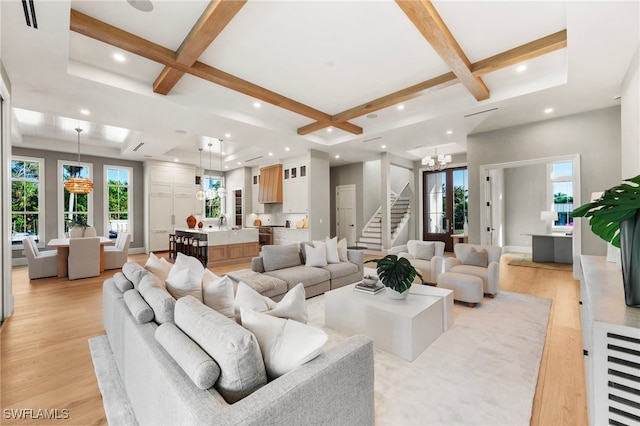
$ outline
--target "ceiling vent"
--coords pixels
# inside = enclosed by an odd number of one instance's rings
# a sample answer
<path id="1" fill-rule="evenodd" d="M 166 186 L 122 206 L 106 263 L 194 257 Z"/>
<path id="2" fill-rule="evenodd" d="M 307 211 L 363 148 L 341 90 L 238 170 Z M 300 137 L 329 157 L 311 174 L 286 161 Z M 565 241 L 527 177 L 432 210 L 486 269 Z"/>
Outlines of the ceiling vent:
<path id="1" fill-rule="evenodd" d="M 381 137 L 376 137 L 374 138 L 373 138 L 366 140 L 361 141 L 364 143 L 375 141 L 383 138 Z"/>
<path id="2" fill-rule="evenodd" d="M 133 150 L 135 152 L 136 152 L 145 144 L 142 142 L 138 144 Z"/>
<path id="3" fill-rule="evenodd" d="M 259 156 L 254 158 L 246 160 L 245 159 L 245 163 L 251 162 L 252 161 L 257 160 L 261 158 L 263 158 L 263 156 Z"/>
<path id="4" fill-rule="evenodd" d="M 26 25 L 32 27 L 36 30 L 38 28 L 34 4 L 33 0 L 22 0 L 23 8 L 25 16 Z"/>
<path id="5" fill-rule="evenodd" d="M 482 111 L 469 114 L 464 116 L 465 118 L 477 115 L 483 114 L 489 112 L 498 110 L 497 106 L 496 108 L 494 108 Z"/>

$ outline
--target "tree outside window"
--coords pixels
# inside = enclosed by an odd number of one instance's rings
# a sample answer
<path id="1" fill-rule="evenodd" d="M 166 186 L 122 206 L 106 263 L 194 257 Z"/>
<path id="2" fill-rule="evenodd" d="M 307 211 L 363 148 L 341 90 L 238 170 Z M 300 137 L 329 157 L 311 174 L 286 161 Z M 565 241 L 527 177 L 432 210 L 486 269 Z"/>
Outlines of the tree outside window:
<path id="1" fill-rule="evenodd" d="M 67 189 L 63 187 L 63 205 L 64 211 L 63 215 L 64 227 L 64 232 L 68 232 L 69 228 L 69 224 L 71 220 L 81 220 L 88 224 L 89 218 L 89 194 L 80 194 L 70 193 Z M 62 164 L 62 184 L 73 177 L 89 178 L 89 168 L 86 166 L 78 165 Z"/>
<path id="2" fill-rule="evenodd" d="M 573 226 L 573 165 L 572 161 L 554 162 L 551 175 L 551 180 L 553 199 L 553 210 L 558 213 L 558 220 L 554 222 L 554 226 L 562 227 L 567 226 Z"/>
<path id="3" fill-rule="evenodd" d="M 120 232 L 131 232 L 131 224 L 130 220 L 131 216 L 130 181 L 132 172 L 130 168 L 122 168 L 106 166 L 107 198 L 108 196 L 107 204 L 108 232 L 110 238 L 116 238 Z"/>
<path id="4" fill-rule="evenodd" d="M 211 199 L 205 199 L 205 218 L 215 218 L 220 217 L 221 211 L 221 200 L 217 193 L 217 189 L 221 186 L 221 181 L 219 177 L 205 176 L 204 179 L 204 187 L 205 195 L 207 191 L 216 190 L 216 196 Z"/>
<path id="5" fill-rule="evenodd" d="M 21 245 L 24 236 L 32 236 L 36 242 L 40 241 L 41 234 L 40 229 L 40 218 L 41 204 L 40 200 L 41 190 L 42 159 L 27 159 L 15 158 L 11 160 L 12 209 L 12 245 Z"/>

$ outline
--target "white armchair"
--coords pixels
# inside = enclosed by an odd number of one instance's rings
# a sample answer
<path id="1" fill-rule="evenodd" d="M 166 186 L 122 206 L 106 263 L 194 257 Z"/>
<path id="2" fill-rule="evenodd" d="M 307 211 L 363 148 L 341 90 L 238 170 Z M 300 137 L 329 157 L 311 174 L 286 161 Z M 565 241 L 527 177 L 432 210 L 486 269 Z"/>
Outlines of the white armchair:
<path id="1" fill-rule="evenodd" d="M 409 240 L 406 245 L 395 246 L 388 250 L 387 254 L 394 254 L 398 256 L 407 258 L 412 265 L 420 272 L 426 282 L 432 283 L 436 283 L 439 274 L 443 271 L 445 242 L 437 241 Z"/>
<path id="2" fill-rule="evenodd" d="M 58 258 L 56 250 L 44 251 L 39 250 L 35 241 L 30 237 L 24 237 L 23 242 L 24 250 L 27 258 L 28 266 L 28 273 L 29 279 L 34 279 L 57 276 L 57 264 Z"/>
<path id="3" fill-rule="evenodd" d="M 114 246 L 105 246 L 104 249 L 105 270 L 122 268 L 122 266 L 128 261 L 128 252 L 131 239 L 131 234 L 129 233 L 120 232 L 117 238 Z"/>
<path id="4" fill-rule="evenodd" d="M 84 238 L 73 238 L 69 240 L 68 274 L 68 278 L 71 280 L 83 278 L 100 276 L 100 237 L 86 237 Z"/>
<path id="5" fill-rule="evenodd" d="M 489 295 L 492 299 L 499 290 L 500 268 L 500 259 L 502 252 L 502 248 L 498 246 L 484 245 L 478 245 L 463 243 L 458 243 L 454 247 L 455 258 L 446 258 L 444 265 L 445 272 L 452 272 L 476 276 L 482 279 L 484 293 Z M 487 251 L 485 255 L 482 250 Z"/>

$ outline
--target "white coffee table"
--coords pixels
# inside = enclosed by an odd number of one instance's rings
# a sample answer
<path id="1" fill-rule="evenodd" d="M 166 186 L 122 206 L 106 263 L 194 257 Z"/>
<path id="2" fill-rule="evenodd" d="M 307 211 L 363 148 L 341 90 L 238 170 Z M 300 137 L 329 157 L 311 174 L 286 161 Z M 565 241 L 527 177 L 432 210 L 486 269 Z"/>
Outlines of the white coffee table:
<path id="1" fill-rule="evenodd" d="M 375 346 L 411 362 L 443 333 L 443 308 L 445 298 L 436 295 L 418 294 L 409 294 L 405 300 L 397 300 L 389 298 L 384 291 L 374 295 L 362 293 L 354 290 L 355 283 L 325 293 L 325 325 L 346 335 L 365 334 L 372 338 Z"/>

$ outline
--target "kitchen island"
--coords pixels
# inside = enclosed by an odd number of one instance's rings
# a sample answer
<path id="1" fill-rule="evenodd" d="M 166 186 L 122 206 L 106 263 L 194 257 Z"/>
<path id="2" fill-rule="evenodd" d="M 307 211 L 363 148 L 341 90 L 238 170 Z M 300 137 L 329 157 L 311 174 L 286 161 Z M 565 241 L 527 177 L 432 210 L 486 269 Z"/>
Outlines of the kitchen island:
<path id="1" fill-rule="evenodd" d="M 197 229 L 183 229 L 175 231 L 176 236 L 188 236 L 193 237 L 197 236 L 201 242 L 206 241 L 206 245 L 208 246 L 207 267 L 211 267 L 231 265 L 246 262 L 250 262 L 253 257 L 259 256 L 258 234 L 258 230 L 254 228 L 234 229 L 230 227 L 224 227 L 212 226 L 212 227 Z"/>

